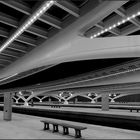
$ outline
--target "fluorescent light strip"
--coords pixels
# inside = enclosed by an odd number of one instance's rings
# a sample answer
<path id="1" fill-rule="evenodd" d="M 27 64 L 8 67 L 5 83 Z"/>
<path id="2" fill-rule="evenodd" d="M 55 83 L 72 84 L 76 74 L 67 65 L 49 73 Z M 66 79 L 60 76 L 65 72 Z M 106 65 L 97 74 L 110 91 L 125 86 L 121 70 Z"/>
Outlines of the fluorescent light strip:
<path id="1" fill-rule="evenodd" d="M 96 38 L 97 37 L 105 33 L 106 32 L 110 31 L 111 30 L 114 28 L 118 27 L 116 26 L 120 26 L 120 25 L 125 23 L 131 20 L 132 19 L 137 18 L 135 17 L 140 16 L 140 12 L 139 10 L 136 14 L 130 15 L 132 16 L 125 18 L 127 19 L 123 19 L 115 24 L 114 24 L 111 26 L 103 30 L 102 30 L 96 34 L 95 34 L 91 36 L 90 35 L 90 39 Z"/>
<path id="2" fill-rule="evenodd" d="M 0 80 L 0 82 L 1 82 L 8 79 L 17 75 L 19 74 L 17 73 L 14 74 L 9 76 Z"/>
<path id="3" fill-rule="evenodd" d="M 28 18 L 22 26 L 9 38 L 8 39 L 5 43 L 1 46 L 0 51 L 1 52 L 7 47 L 18 37 L 28 28 L 30 28 L 28 27 L 32 25 L 30 24 L 32 24 L 44 13 L 56 2 L 53 0 L 49 0 L 51 1 L 46 0 L 42 5 L 32 16 Z"/>

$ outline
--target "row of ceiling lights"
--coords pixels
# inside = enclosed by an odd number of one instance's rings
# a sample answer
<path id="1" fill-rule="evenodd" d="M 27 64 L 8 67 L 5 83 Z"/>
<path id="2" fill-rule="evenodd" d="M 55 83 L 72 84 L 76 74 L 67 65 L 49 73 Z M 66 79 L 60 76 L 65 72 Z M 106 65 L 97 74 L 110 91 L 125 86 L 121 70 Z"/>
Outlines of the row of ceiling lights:
<path id="1" fill-rule="evenodd" d="M 90 36 L 90 39 L 96 38 L 97 37 L 115 28 L 118 26 L 119 26 L 131 20 L 132 19 L 137 18 L 135 17 L 140 16 L 140 11 L 137 12 L 137 13 L 130 16 L 124 19 L 123 19 L 115 24 L 113 24 L 113 25 L 109 27 L 104 29 L 105 30 L 102 30 L 99 32 L 95 34 Z"/>
<path id="2" fill-rule="evenodd" d="M 19 74 L 17 73 L 14 74 L 9 76 L 1 79 L 0 82 L 4 81 L 17 75 Z"/>
<path id="3" fill-rule="evenodd" d="M 125 71 L 119 72 L 113 74 L 102 76 L 95 78 L 92 79 L 95 80 L 108 77 L 112 76 L 116 76 L 122 74 L 129 73 L 130 72 L 134 72 L 140 70 L 140 68 L 136 68 L 134 69 L 130 69 Z"/>
<path id="4" fill-rule="evenodd" d="M 51 1 L 45 1 L 42 5 L 32 16 L 28 18 L 25 22 L 14 34 L 15 35 L 13 35 L 1 46 L 0 51 L 1 52 L 7 47 L 17 38 L 28 28 L 32 25 L 30 24 L 32 24 L 44 13 L 56 2 L 53 0 L 49 0 Z"/>

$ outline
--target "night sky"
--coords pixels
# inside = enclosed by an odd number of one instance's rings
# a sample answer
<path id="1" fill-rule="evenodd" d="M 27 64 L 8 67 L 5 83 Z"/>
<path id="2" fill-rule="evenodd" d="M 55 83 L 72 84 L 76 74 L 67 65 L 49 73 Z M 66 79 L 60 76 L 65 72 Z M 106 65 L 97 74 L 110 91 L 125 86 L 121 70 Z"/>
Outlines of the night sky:
<path id="1" fill-rule="evenodd" d="M 120 59 L 103 59 L 93 60 L 79 61 L 63 63 L 55 66 L 51 68 L 47 69 L 43 71 L 32 75 L 19 80 L 17 80 L 13 82 L 3 85 L 0 86 L 0 89 L 19 87 L 21 87 L 35 84 L 42 83 L 50 81 L 59 79 L 64 78 L 75 75 L 84 73 L 103 68 L 110 66 L 112 66 L 121 63 L 134 59 L 135 58 L 122 58 L 124 59 L 118 58 Z"/>

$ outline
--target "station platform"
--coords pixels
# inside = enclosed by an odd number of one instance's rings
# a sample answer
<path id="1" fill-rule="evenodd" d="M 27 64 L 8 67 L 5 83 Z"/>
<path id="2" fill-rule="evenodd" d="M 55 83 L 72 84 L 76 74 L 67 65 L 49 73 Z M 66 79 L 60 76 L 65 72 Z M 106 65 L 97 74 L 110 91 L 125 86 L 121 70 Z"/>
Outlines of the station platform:
<path id="1" fill-rule="evenodd" d="M 66 136 L 62 135 L 62 131 L 60 126 L 60 132 L 58 133 L 52 133 L 51 130 L 52 129 L 44 131 L 43 128 L 43 124 L 39 121 L 42 119 L 48 119 L 45 117 L 41 117 L 26 115 L 14 113 L 12 115 L 12 121 L 4 121 L 3 118 L 3 113 L 4 112 L 0 111 L 0 139 L 76 139 L 72 136 L 74 136 L 74 132 L 71 128 L 70 130 L 70 134 Z M 92 124 L 73 122 L 68 121 L 66 122 L 77 124 L 75 123 L 80 124 L 87 127 L 87 129 L 83 131 L 82 132 L 82 139 L 140 139 L 140 135 L 139 131 L 130 130 L 122 129 L 115 128 L 102 126 L 96 125 L 90 125 Z"/>
<path id="2" fill-rule="evenodd" d="M 107 126 L 111 127 L 127 129 L 132 130 L 140 131 L 140 112 L 138 112 L 135 110 L 132 111 L 134 112 L 130 112 L 130 110 L 123 110 L 115 109 L 111 109 L 108 111 L 102 111 L 101 108 L 90 108 L 68 107 L 52 108 L 52 106 L 27 106 L 21 105 L 19 106 L 13 105 L 12 110 L 15 113 L 25 114 L 30 115 L 50 118 L 63 120 L 76 122 L 83 123 L 91 124 L 96 125 Z M 0 110 L 3 110 L 3 106 L 0 106 Z"/>

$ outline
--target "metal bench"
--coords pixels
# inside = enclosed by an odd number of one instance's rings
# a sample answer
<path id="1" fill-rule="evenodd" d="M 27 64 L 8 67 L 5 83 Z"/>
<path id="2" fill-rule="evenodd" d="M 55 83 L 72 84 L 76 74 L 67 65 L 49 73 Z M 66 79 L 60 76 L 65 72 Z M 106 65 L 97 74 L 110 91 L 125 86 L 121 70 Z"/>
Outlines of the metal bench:
<path id="1" fill-rule="evenodd" d="M 132 112 L 132 110 L 137 110 L 135 111 L 139 112 L 140 108 L 130 108 L 130 112 Z"/>
<path id="2" fill-rule="evenodd" d="M 87 127 L 76 125 L 71 124 L 67 123 L 60 122 L 56 121 L 48 120 L 42 120 L 40 121 L 44 123 L 44 130 L 49 130 L 50 128 L 49 124 L 52 124 L 53 126 L 53 134 L 55 132 L 59 132 L 58 126 L 62 126 L 63 128 L 63 135 L 68 135 L 69 133 L 69 128 L 71 128 L 75 129 L 75 138 L 81 138 L 82 137 L 81 134 L 81 130 L 87 129 Z"/>
<path id="3" fill-rule="evenodd" d="M 60 108 L 60 105 L 51 105 L 51 108 Z"/>

